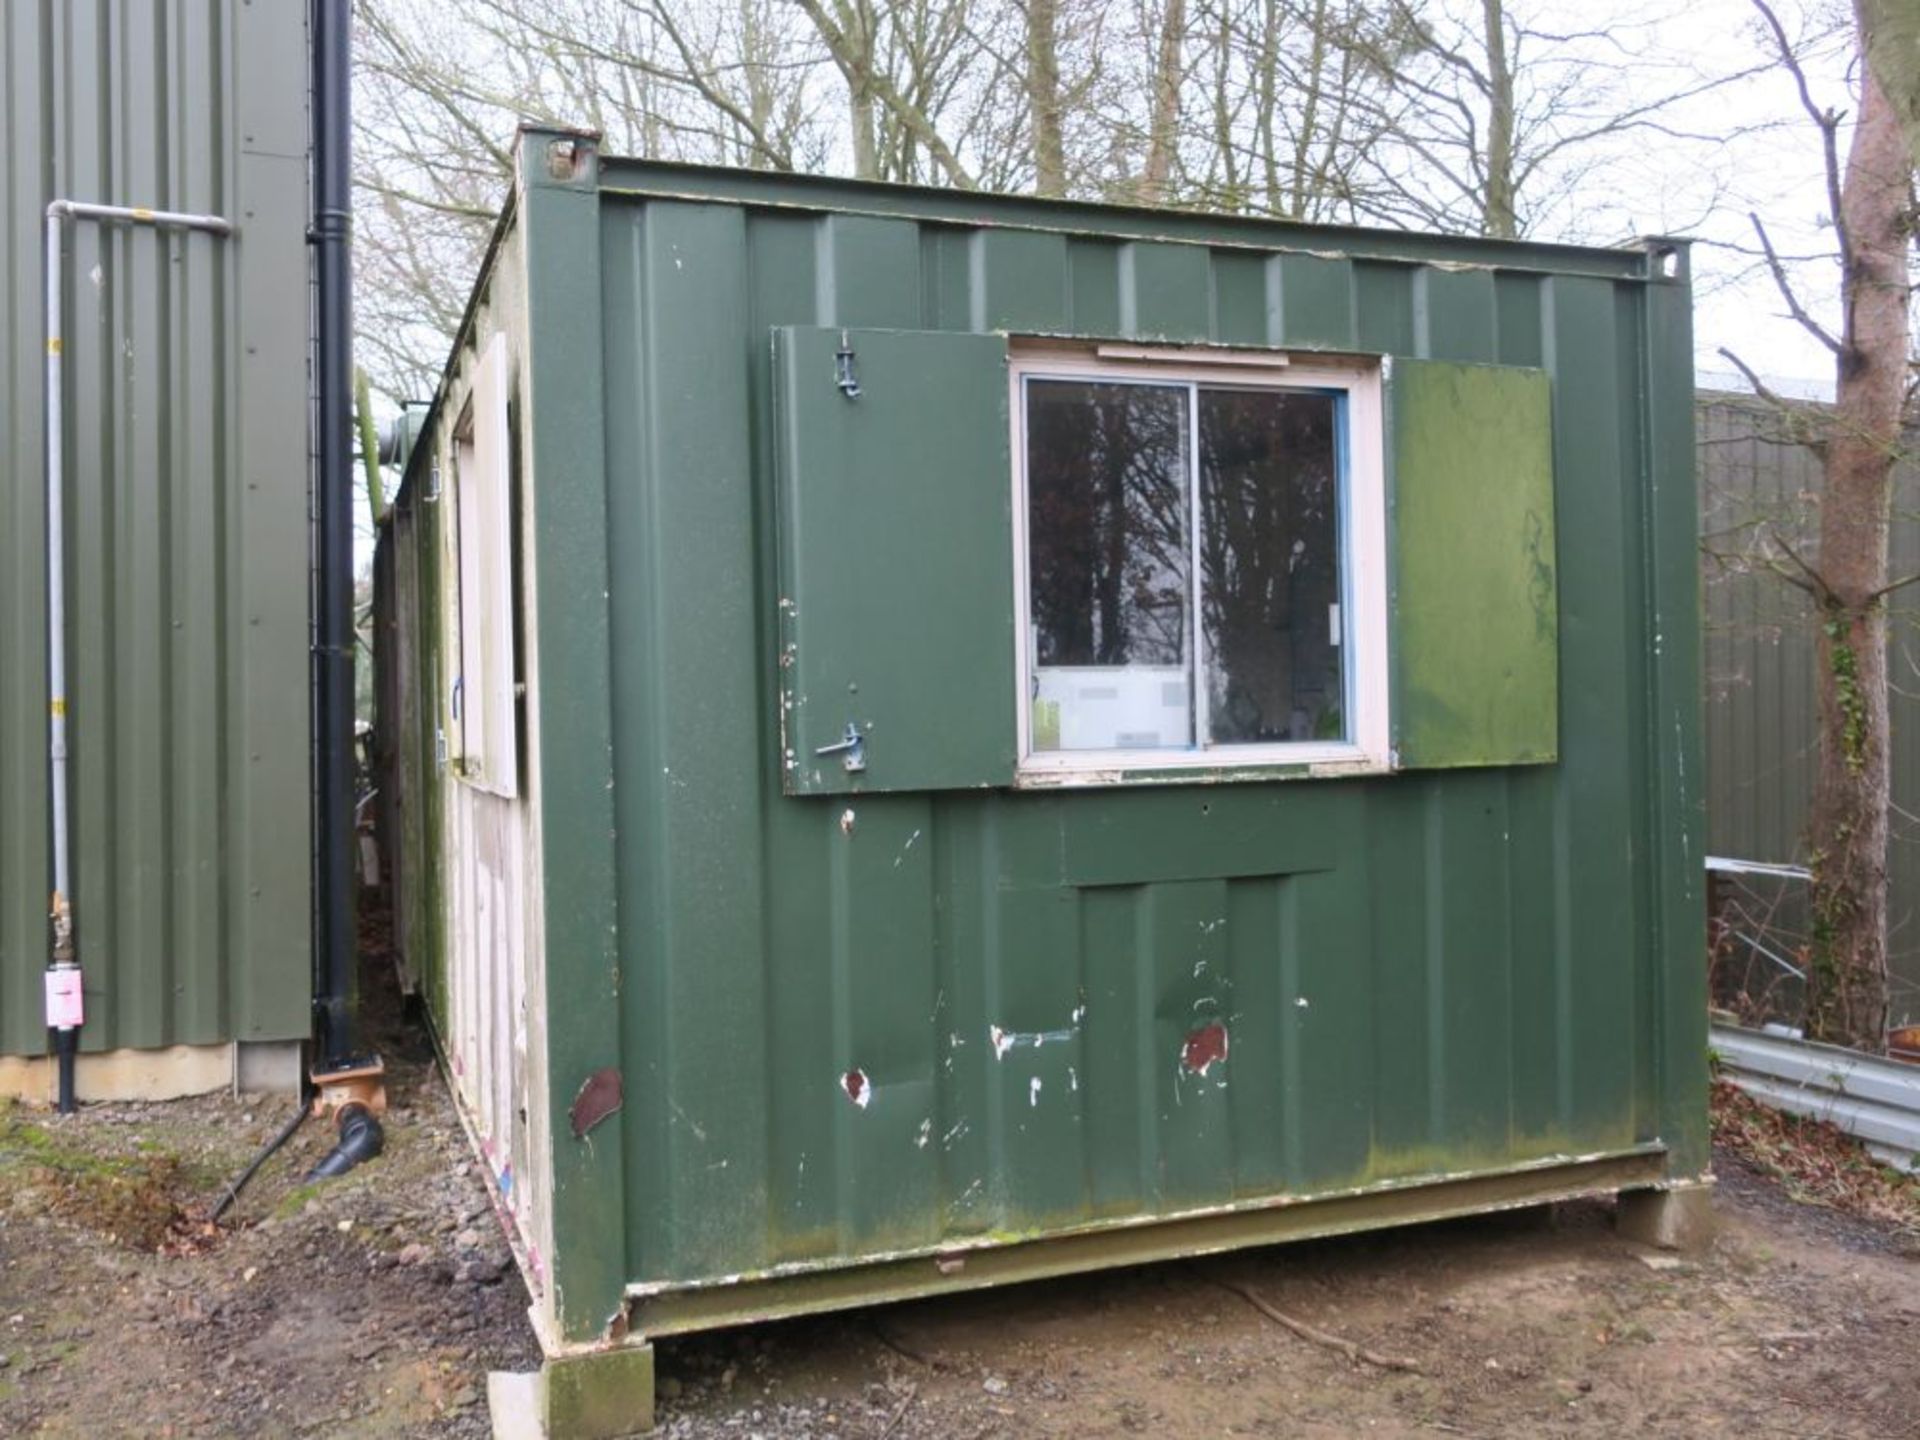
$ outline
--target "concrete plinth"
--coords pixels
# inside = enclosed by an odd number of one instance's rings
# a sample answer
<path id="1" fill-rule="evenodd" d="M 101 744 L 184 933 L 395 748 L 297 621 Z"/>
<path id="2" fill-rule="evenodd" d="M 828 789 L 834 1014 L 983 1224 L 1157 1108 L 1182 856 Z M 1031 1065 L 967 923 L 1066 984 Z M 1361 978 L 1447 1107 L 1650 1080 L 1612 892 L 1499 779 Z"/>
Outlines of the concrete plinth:
<path id="1" fill-rule="evenodd" d="M 1616 1230 L 1625 1239 L 1667 1250 L 1694 1251 L 1706 1248 L 1714 1236 L 1716 1224 L 1711 1202 L 1712 1181 L 1708 1179 L 1676 1183 L 1662 1188 L 1621 1192 L 1617 1199 Z"/>
<path id="2" fill-rule="evenodd" d="M 540 1371 L 529 1373 L 492 1372 L 488 1378 L 488 1397 L 494 1440 L 619 1440 L 651 1431 L 654 1424 L 654 1357 L 651 1345 L 635 1344 L 607 1350 L 548 1359 Z"/>

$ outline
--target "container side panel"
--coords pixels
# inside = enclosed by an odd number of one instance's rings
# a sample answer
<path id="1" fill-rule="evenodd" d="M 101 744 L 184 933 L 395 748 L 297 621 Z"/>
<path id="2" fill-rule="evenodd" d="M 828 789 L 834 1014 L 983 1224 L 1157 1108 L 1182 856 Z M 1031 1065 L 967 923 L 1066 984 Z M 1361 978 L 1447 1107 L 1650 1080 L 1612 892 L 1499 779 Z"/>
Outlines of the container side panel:
<path id="1" fill-rule="evenodd" d="M 628 1186 L 672 1227 L 676 1247 L 709 1267 L 724 1264 L 731 1238 L 764 1215 L 766 1202 L 766 956 L 759 846 L 738 844 L 765 826 L 759 755 L 758 591 L 752 566 L 753 521 L 744 289 L 745 219 L 730 207 L 663 205 L 636 213 L 609 210 L 602 222 L 607 285 L 626 297 L 617 313 L 648 320 L 608 334 L 609 448 L 636 461 L 617 469 L 608 497 L 616 754 L 646 756 L 645 768 L 624 770 L 614 794 L 621 853 L 623 927 L 658 938 L 669 964 L 633 971 L 630 983 L 648 1001 L 634 1016 L 639 1052 L 650 1060 L 630 1073 L 641 1116 L 663 1117 L 647 1139 L 629 1149 Z M 917 304 L 917 237 L 911 229 L 830 225 L 827 249 L 836 263 L 866 267 L 904 238 L 915 242 L 906 272 Z M 687 355 L 673 338 L 704 328 L 735 342 Z M 697 1028 L 674 1022 L 692 1014 L 714 1017 Z M 860 292 L 850 281 L 841 293 L 849 305 Z"/>
<path id="2" fill-rule="evenodd" d="M 1289 254 L 1269 258 L 1269 293 L 1280 344 L 1326 349 L 1350 349 L 1358 345 L 1358 294 L 1355 281 L 1355 263 L 1348 259 Z"/>
<path id="3" fill-rule="evenodd" d="M 74 830 L 73 903 L 88 998 L 87 1049 L 301 1037 L 309 1027 L 306 652 L 306 46 L 300 7 L 236 6 L 224 0 L 82 6 L 8 5 L 0 30 L 9 156 L 0 175 L 7 240 L 0 292 L 10 344 L 0 362 L 0 426 L 8 452 L 2 570 L 8 575 L 0 670 L 10 678 L 0 702 L 0 1052 L 33 1053 L 45 1047 L 37 978 L 46 958 L 47 846 L 42 288 L 42 212 L 54 197 L 220 214 L 238 227 L 234 239 L 69 220 L 63 234 L 70 789 Z"/>
<path id="4" fill-rule="evenodd" d="M 1214 251 L 1211 258 L 1212 297 L 1213 313 L 1211 336 L 1219 344 L 1258 346 L 1270 343 L 1266 291 L 1266 263 L 1263 256 L 1230 251 Z"/>
<path id="5" fill-rule="evenodd" d="M 1637 287 L 1620 286 L 1644 325 L 1641 396 L 1645 471 L 1646 595 L 1656 642 L 1642 660 L 1648 667 L 1648 825 L 1655 838 L 1649 885 L 1651 975 L 1644 987 L 1653 1054 L 1649 1069 L 1656 1078 L 1655 1122 L 1640 1127 L 1666 1144 L 1675 1173 L 1704 1173 L 1710 1162 L 1710 1139 L 1697 1097 L 1709 1082 L 1702 1013 L 1706 1008 L 1704 893 L 1701 811 L 1706 789 L 1700 710 L 1700 574 L 1698 544 L 1688 544 L 1687 529 L 1697 519 L 1692 368 L 1693 336 L 1690 297 L 1682 273 Z M 1649 254 L 1649 270 L 1658 275 L 1662 256 L 1657 249 Z"/>
<path id="6" fill-rule="evenodd" d="M 1635 744 L 1627 716 L 1646 624 L 1637 593 L 1625 574 L 1637 538 L 1619 476 L 1634 473 L 1635 456 L 1622 453 L 1616 417 L 1627 398 L 1619 395 L 1618 335 L 1611 284 L 1579 278 L 1551 279 L 1545 317 L 1548 366 L 1553 373 L 1555 498 L 1561 632 L 1560 729 L 1563 818 L 1556 839 L 1557 884 L 1565 887 L 1566 939 L 1557 956 L 1570 992 L 1567 1096 L 1579 1116 L 1609 1117 L 1622 1130 L 1635 1123 L 1635 947 L 1646 930 L 1637 895 L 1634 830 Z"/>
<path id="7" fill-rule="evenodd" d="M 525 284 L 525 484 L 529 649 L 535 653 L 527 718 L 538 796 L 531 802 L 540 878 L 536 924 L 543 987 L 535 993 L 540 1039 L 529 1048 L 534 1075 L 526 1104 L 543 1112 L 529 1127 L 543 1141 L 544 1205 L 532 1218 L 550 1283 L 541 1299 L 557 1332 L 569 1342 L 603 1336 L 618 1314 L 628 1251 L 625 1149 L 627 1087 L 639 1083 L 625 1061 L 643 1052 L 628 1025 L 644 1022 L 645 1011 L 628 1008 L 644 981 L 629 983 L 622 959 L 621 858 L 614 771 L 611 494 L 640 461 L 628 453 L 624 470 L 609 465 L 608 418 L 626 411 L 610 404 L 606 384 L 611 332 L 602 329 L 602 228 L 591 148 L 523 130 L 517 162 L 515 240 Z M 636 913 L 630 923 L 643 934 L 649 919 Z"/>
<path id="8" fill-rule="evenodd" d="M 1673 515 L 1642 502 L 1654 423 L 1635 396 L 1674 365 L 1613 278 L 1520 276 L 1302 253 L 1252 255 L 1151 239 L 1002 233 L 949 215 L 937 223 L 603 194 L 596 318 L 602 341 L 618 947 L 626 1282 L 671 1286 L 1221 1207 L 1624 1149 L 1667 1132 L 1663 1068 L 1659 895 L 1635 874 L 1656 822 L 1685 838 L 1651 734 L 1656 679 L 1644 659 L 1654 584 L 1641 548 Z M 824 375 L 846 328 L 864 394 L 839 406 L 866 406 L 905 363 L 867 369 L 884 332 L 921 331 L 915 342 L 994 344 L 1003 330 L 1054 328 L 1131 340 L 1216 339 L 1383 350 L 1401 371 L 1539 362 L 1551 375 L 1551 412 L 1522 428 L 1552 454 L 1551 555 L 1558 586 L 1558 761 L 1338 780 L 1043 791 L 979 788 L 805 796 L 784 793 L 781 715 L 786 477 L 775 331 L 816 326 Z M 957 444 L 946 415 L 898 433 L 864 485 L 911 485 Z M 891 652 L 889 678 L 947 687 L 943 655 L 914 650 L 901 601 L 871 604 Z M 869 549 L 923 545 L 911 519 L 870 525 L 897 497 L 883 494 L 846 532 Z M 950 529 L 950 542 L 989 590 L 1014 558 L 987 536 Z M 998 681 L 987 658 L 964 667 L 982 688 L 1010 684 L 1011 655 Z M 559 1206 L 577 1165 L 560 1132 Z M 832 499 L 833 472 L 803 500 Z"/>
<path id="9" fill-rule="evenodd" d="M 1035 232 L 980 230 L 965 238 L 969 265 L 970 329 L 981 332 L 1007 331 L 1041 334 L 1062 332 L 1069 328 L 1068 255 L 1065 237 Z"/>
<path id="10" fill-rule="evenodd" d="M 1499 315 L 1495 300 L 1495 275 L 1487 270 L 1451 271 L 1425 267 L 1414 272 L 1413 298 L 1416 353 L 1424 358 L 1487 363 L 1498 361 L 1496 338 Z"/>
<path id="11" fill-rule="evenodd" d="M 1140 338 L 1173 341 L 1204 341 L 1210 337 L 1212 323 L 1209 277 L 1209 252 L 1201 246 L 1138 241 L 1121 246 L 1118 257 L 1119 307 L 1120 333 Z"/>

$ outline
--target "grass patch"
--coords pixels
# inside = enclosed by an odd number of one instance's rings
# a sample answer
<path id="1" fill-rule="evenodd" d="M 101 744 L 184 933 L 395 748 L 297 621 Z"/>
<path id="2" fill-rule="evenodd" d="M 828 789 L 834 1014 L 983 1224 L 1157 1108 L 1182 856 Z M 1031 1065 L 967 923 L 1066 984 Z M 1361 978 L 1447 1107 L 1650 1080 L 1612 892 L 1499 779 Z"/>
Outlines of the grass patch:
<path id="1" fill-rule="evenodd" d="M 54 1212 L 131 1249 L 159 1251 L 189 1226 L 180 1198 L 193 1181 L 177 1155 L 162 1147 L 145 1147 L 133 1155 L 102 1155 L 85 1147 L 86 1132 L 77 1132 L 72 1139 L 25 1120 L 10 1108 L 0 1112 L 0 1168 L 10 1172 L 10 1179 L 40 1192 Z"/>

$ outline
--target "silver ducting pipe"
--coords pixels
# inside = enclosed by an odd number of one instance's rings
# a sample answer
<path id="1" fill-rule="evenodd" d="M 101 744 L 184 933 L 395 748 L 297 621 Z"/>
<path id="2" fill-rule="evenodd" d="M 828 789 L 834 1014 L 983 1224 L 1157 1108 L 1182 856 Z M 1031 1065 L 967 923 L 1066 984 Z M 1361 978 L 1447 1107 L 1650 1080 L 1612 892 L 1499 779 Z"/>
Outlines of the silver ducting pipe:
<path id="1" fill-rule="evenodd" d="M 74 1110 L 74 1063 L 83 1015 L 81 977 L 71 907 L 71 849 L 67 776 L 64 523 L 63 293 L 62 244 L 67 221 L 199 231 L 225 237 L 233 234 L 233 224 L 220 216 L 107 205 L 61 199 L 48 204 L 45 213 L 45 426 L 49 772 L 52 847 L 51 946 L 46 988 L 47 1023 L 56 1035 L 59 1110 L 64 1113 Z"/>

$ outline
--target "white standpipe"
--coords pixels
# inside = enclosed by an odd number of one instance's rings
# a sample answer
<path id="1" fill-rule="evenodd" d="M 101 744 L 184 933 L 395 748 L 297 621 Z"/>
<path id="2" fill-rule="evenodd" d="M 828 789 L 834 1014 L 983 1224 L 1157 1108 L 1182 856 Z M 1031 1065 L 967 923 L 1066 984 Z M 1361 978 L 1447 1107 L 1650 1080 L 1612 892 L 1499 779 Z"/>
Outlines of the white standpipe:
<path id="1" fill-rule="evenodd" d="M 46 982 L 47 1025 L 56 1032 L 59 1070 L 59 1109 L 69 1113 L 74 1107 L 73 1071 L 78 1032 L 84 1019 L 80 968 L 75 948 L 70 896 L 71 850 L 67 778 L 64 532 L 63 286 L 61 241 L 67 220 L 199 231 L 224 237 L 233 235 L 233 224 L 218 216 L 55 200 L 45 211 L 45 392 L 46 534 L 50 800 L 52 817 L 52 947 Z"/>

